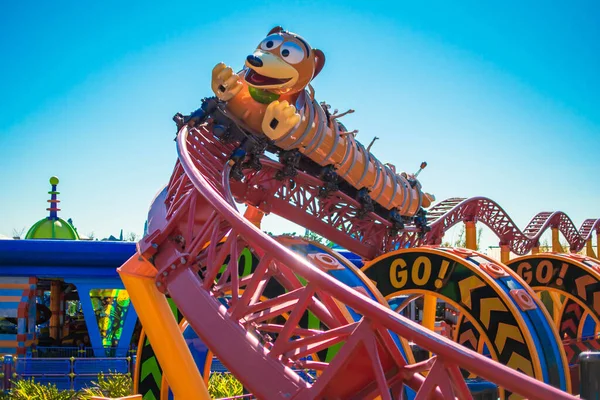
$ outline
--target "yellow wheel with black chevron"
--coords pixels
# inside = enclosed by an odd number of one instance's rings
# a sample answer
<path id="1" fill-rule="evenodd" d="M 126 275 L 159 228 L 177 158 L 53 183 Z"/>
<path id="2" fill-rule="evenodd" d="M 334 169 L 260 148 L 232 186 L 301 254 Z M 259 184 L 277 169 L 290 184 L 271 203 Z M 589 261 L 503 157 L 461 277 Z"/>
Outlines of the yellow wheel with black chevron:
<path id="1" fill-rule="evenodd" d="M 592 258 L 576 254 L 546 253 L 538 254 L 520 257 L 510 261 L 507 266 L 513 270 L 535 291 L 539 293 L 548 291 L 551 295 L 553 305 L 549 310 L 553 315 L 553 319 L 561 339 L 581 339 L 584 326 L 588 316 L 594 321 L 596 333 L 600 325 L 600 263 Z M 565 348 L 569 364 L 576 364 L 579 353 L 576 348 Z"/>
<path id="2" fill-rule="evenodd" d="M 432 246 L 399 250 L 381 256 L 366 264 L 361 270 L 377 285 L 377 289 L 388 299 L 407 294 L 425 294 L 434 295 L 459 309 L 468 323 L 458 327 L 458 336 L 469 337 L 468 330 L 472 332 L 473 349 L 487 347 L 492 358 L 514 369 L 566 391 L 570 391 L 570 380 L 566 378 L 568 370 L 564 351 L 548 314 L 541 302 L 519 276 L 508 268 L 481 254 L 470 250 L 445 248 Z M 499 387 L 500 398 L 515 399 L 519 397 Z"/>

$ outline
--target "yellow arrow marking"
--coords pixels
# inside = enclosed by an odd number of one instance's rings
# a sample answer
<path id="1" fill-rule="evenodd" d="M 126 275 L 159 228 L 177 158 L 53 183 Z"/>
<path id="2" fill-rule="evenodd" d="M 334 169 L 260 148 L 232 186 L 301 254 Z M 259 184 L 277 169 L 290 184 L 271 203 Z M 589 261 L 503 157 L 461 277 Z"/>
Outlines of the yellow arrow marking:
<path id="1" fill-rule="evenodd" d="M 495 343 L 500 352 L 502 352 L 506 344 L 506 342 L 509 337 L 524 344 L 524 339 L 518 327 L 517 326 L 509 325 L 505 323 L 500 323 L 498 327 L 498 333 L 495 339 Z"/>
<path id="2" fill-rule="evenodd" d="M 578 296 L 582 298 L 583 300 L 587 300 L 587 298 L 586 287 L 591 284 L 596 283 L 596 278 L 595 280 L 592 276 L 586 275 L 575 280 L 575 282 L 577 289 Z"/>
<path id="3" fill-rule="evenodd" d="M 461 297 L 461 302 L 471 309 L 471 292 L 476 289 L 485 286 L 485 282 L 476 276 L 472 276 L 463 280 L 458 283 L 459 288 Z"/>
<path id="4" fill-rule="evenodd" d="M 486 328 L 489 328 L 491 315 L 491 311 L 507 311 L 506 307 L 499 298 L 488 298 L 486 299 L 482 299 L 480 303 L 481 308 L 480 315 L 480 320 Z"/>
<path id="5" fill-rule="evenodd" d="M 459 343 L 461 344 L 470 343 L 472 347 L 472 349 L 476 349 L 477 341 L 473 329 L 469 329 L 461 334 L 459 338 Z"/>
<path id="6" fill-rule="evenodd" d="M 507 364 L 507 366 L 513 369 L 522 371 L 522 372 L 531 377 L 534 377 L 533 372 L 533 366 L 530 360 L 527 360 L 526 358 L 515 352 L 510 358 Z"/>

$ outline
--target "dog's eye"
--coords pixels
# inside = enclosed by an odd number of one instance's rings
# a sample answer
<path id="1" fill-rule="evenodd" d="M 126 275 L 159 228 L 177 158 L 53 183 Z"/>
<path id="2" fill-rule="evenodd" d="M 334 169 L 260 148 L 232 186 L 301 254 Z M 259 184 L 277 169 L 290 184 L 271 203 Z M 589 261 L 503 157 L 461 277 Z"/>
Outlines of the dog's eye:
<path id="1" fill-rule="evenodd" d="M 293 42 L 285 42 L 281 49 L 281 54 L 285 61 L 291 64 L 299 63 L 303 59 L 305 55 L 304 50 L 300 46 Z"/>
<path id="2" fill-rule="evenodd" d="M 276 48 L 282 44 L 283 40 L 282 36 L 277 34 L 274 34 L 269 36 L 262 41 L 259 46 L 262 50 L 271 50 Z"/>

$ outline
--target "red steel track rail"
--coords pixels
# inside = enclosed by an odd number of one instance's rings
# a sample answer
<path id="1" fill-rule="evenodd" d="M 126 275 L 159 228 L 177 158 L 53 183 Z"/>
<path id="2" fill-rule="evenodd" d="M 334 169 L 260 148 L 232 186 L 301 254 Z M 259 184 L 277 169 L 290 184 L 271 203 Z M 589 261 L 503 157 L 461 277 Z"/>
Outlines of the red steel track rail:
<path id="1" fill-rule="evenodd" d="M 463 198 L 450 198 L 439 203 L 428 211 L 427 218 L 431 231 L 421 236 L 417 227 L 409 225 L 398 234 L 392 234 L 391 223 L 372 212 L 362 216 L 358 201 L 340 192 L 331 193 L 327 198 L 319 197 L 319 190 L 323 183 L 319 179 L 301 172 L 292 181 L 275 179 L 276 174 L 283 167 L 278 163 L 264 158 L 261 171 L 248 171 L 243 181 L 231 182 L 232 194 L 238 201 L 256 206 L 264 212 L 280 215 L 329 239 L 366 259 L 370 259 L 398 248 L 413 247 L 428 244 L 441 244 L 444 233 L 459 222 L 477 221 L 485 224 L 497 235 L 501 244 L 507 245 L 514 254 L 523 255 L 539 244 L 539 238 L 547 229 L 557 227 L 566 238 L 572 252 L 579 252 L 591 237 L 593 231 L 600 232 L 600 219 L 586 219 L 578 230 L 568 216 L 562 212 L 542 212 L 537 214 L 522 232 L 509 216 L 497 203 L 485 197 Z"/>
<path id="2" fill-rule="evenodd" d="M 337 281 L 306 260 L 297 256 L 246 220 L 236 211 L 231 193 L 236 194 L 234 186 L 230 187 L 228 158 L 234 147 L 218 142 L 211 133 L 210 125 L 188 131 L 188 127 L 182 127 L 177 139 L 179 158 L 168 187 L 166 220 L 162 226 L 139 243 L 140 252 L 153 260 L 158 272 L 156 286 L 170 295 L 195 331 L 220 360 L 259 398 L 274 399 L 357 398 L 372 399 L 378 396 L 385 400 L 399 397 L 403 386 L 407 385 L 417 392 L 417 400 L 433 398 L 472 398 L 460 372 L 462 368 L 530 399 L 575 399 L 571 395 L 544 384 L 465 348 L 420 326 Z M 409 365 L 393 341 L 391 333 L 402 337 L 437 355 L 426 361 Z M 250 276 L 240 277 L 237 260 L 242 248 L 248 248 L 262 261 Z M 272 279 L 287 288 L 286 294 L 266 300 L 260 294 Z M 300 329 L 297 322 L 309 310 L 322 322 L 322 329 Z M 384 236 L 373 238 L 360 237 L 356 240 L 382 252 L 391 244 Z M 308 356 L 341 343 L 345 343 L 329 363 Z M 349 307 L 365 317 L 359 322 L 349 321 L 343 312 Z M 297 368 L 315 372 L 311 379 L 296 373 Z M 291 219 L 297 218 L 285 213 L 286 207 L 280 206 L 281 214 Z M 288 192 L 284 190 L 280 197 L 289 202 Z M 299 179 L 293 184 L 287 183 L 287 188 L 299 187 Z M 225 270 L 221 269 L 226 259 L 230 259 Z M 304 207 L 304 203 L 297 203 L 293 209 Z M 245 196 L 237 192 L 238 199 Z"/>
<path id="3" fill-rule="evenodd" d="M 458 198 L 451 198 L 443 201 L 434 206 L 428 213 L 428 221 L 432 229 L 428 234 L 426 240 L 426 244 L 440 244 L 445 231 L 462 221 L 476 221 L 487 225 L 498 237 L 502 245 L 508 245 L 512 252 L 519 255 L 524 255 L 534 247 L 539 246 L 539 238 L 548 228 L 557 228 L 565 237 L 570 247 L 571 252 L 579 252 L 591 237 L 593 231 L 600 232 L 600 219 L 586 219 L 578 231 L 570 218 L 564 212 L 540 212 L 529 222 L 524 230 L 520 230 L 505 211 L 494 201 L 484 197 L 475 197 L 470 199 Z"/>

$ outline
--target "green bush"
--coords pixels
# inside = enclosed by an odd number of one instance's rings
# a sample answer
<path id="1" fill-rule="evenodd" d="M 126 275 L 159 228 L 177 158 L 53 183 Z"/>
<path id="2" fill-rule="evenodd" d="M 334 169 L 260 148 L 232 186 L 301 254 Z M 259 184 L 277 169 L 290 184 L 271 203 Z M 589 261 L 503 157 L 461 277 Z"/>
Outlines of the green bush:
<path id="1" fill-rule="evenodd" d="M 72 390 L 64 391 L 59 390 L 54 384 L 48 384 L 36 383 L 34 379 L 28 380 L 23 379 L 23 380 L 14 381 L 12 384 L 12 388 L 6 398 L 13 400 L 79 400 L 78 394 Z"/>
<path id="2" fill-rule="evenodd" d="M 131 395 L 133 391 L 133 384 L 132 379 L 129 375 L 117 374 L 107 375 L 99 374 L 97 381 L 93 382 L 93 385 L 78 392 L 70 390 L 59 390 L 54 384 L 45 384 L 37 382 L 33 379 L 23 379 L 12 382 L 12 387 L 8 394 L 4 394 L 0 393 L 0 400 L 89 400 L 92 396 L 111 397 L 117 398 Z M 212 373 L 209 379 L 208 391 L 211 397 L 216 399 L 237 396 L 243 394 L 243 386 L 233 375 L 225 373 Z"/>
<path id="3" fill-rule="evenodd" d="M 133 383 L 131 378 L 129 375 L 117 374 L 109 375 L 99 374 L 98 381 L 94 382 L 92 387 L 83 389 L 79 394 L 78 400 L 87 400 L 93 396 L 115 397 L 114 398 L 129 396 L 133 391 Z"/>
<path id="4" fill-rule="evenodd" d="M 111 397 L 123 397 L 131 395 L 133 391 L 133 387 L 132 378 L 128 375 L 118 374 L 110 375 L 98 374 L 98 380 L 93 385 L 80 391 L 64 390 L 59 390 L 54 384 L 44 384 L 37 382 L 33 379 L 23 379 L 12 382 L 12 387 L 8 393 L 4 394 L 0 394 L 0 400 L 89 400 L 92 396 Z"/>
<path id="5" fill-rule="evenodd" d="M 241 383 L 231 374 L 223 373 L 219 373 L 215 372 L 210 375 L 208 389 L 211 398 L 216 399 L 229 397 L 238 396 L 243 394 L 243 387 Z"/>

